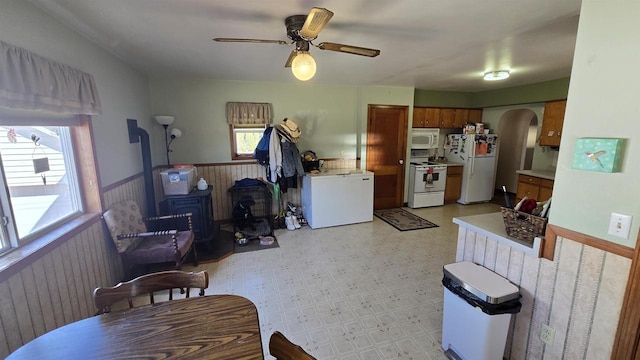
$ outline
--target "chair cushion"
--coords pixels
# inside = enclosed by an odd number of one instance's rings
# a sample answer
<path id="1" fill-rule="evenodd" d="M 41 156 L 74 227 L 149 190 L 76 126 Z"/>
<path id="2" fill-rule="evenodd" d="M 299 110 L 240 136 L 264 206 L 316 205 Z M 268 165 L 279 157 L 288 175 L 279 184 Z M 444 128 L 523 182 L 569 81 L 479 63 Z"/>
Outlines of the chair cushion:
<path id="1" fill-rule="evenodd" d="M 136 246 L 140 242 L 140 238 L 135 238 L 117 239 L 117 236 L 123 234 L 134 234 L 148 231 L 143 220 L 138 205 L 133 201 L 129 200 L 117 203 L 111 206 L 103 215 L 111 236 L 116 246 L 118 253 L 125 253 L 131 248 Z"/>
<path id="2" fill-rule="evenodd" d="M 162 236 L 144 237 L 136 247 L 127 252 L 126 256 L 129 263 L 136 264 L 142 264 L 168 262 L 172 262 L 176 260 L 174 249 L 172 242 L 171 234 Z M 180 231 L 176 236 L 180 257 L 184 256 L 189 249 L 193 241 L 194 237 L 193 231 Z"/>

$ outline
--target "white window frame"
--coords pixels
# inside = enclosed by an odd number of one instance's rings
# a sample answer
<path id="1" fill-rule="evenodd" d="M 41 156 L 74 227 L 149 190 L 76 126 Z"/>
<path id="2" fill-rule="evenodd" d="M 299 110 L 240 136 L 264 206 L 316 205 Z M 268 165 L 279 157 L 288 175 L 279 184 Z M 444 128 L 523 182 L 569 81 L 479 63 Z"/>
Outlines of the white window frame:
<path id="1" fill-rule="evenodd" d="M 25 115 L 29 117 L 16 116 L 13 112 L 6 116 L 4 111 L 0 111 L 0 123 L 3 127 L 18 126 L 55 126 L 60 128 L 60 144 L 63 149 L 62 153 L 65 164 L 66 176 L 68 181 L 72 204 L 72 211 L 64 216 L 41 228 L 19 237 L 16 224 L 13 220 L 14 216 L 4 169 L 0 156 L 0 256 L 11 250 L 24 245 L 69 221 L 83 214 L 83 201 L 72 137 L 71 127 L 80 125 L 77 117 L 60 116 L 52 114 L 41 114 L 37 116 Z"/>
<path id="2" fill-rule="evenodd" d="M 236 132 L 260 132 L 261 136 L 264 131 L 267 127 L 267 125 L 261 124 L 245 124 L 239 125 L 229 124 L 230 130 L 231 156 L 232 160 L 248 160 L 253 159 L 253 152 L 246 154 L 239 154 L 237 151 L 236 136 Z"/>

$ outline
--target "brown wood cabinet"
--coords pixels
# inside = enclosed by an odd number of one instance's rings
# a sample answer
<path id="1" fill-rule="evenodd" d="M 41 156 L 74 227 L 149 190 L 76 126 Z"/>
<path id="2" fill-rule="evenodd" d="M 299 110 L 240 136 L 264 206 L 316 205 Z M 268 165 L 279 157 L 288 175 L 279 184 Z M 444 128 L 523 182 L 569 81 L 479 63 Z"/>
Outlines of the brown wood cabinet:
<path id="1" fill-rule="evenodd" d="M 442 128 L 455 128 L 454 124 L 456 115 L 456 109 L 453 109 L 447 108 L 445 109 L 441 109 L 440 112 L 440 118 L 439 127 Z"/>
<path id="2" fill-rule="evenodd" d="M 538 177 L 520 174 L 518 178 L 518 184 L 516 198 L 516 202 L 520 201 L 524 197 L 531 198 L 537 201 L 547 201 L 552 195 L 552 190 L 555 181 Z"/>
<path id="3" fill-rule="evenodd" d="M 482 116 L 483 110 L 481 109 L 469 109 L 469 117 L 468 121 L 470 122 L 477 123 L 482 121 Z"/>
<path id="4" fill-rule="evenodd" d="M 414 107 L 412 126 L 414 128 L 438 128 L 440 123 L 440 109 L 438 108 Z"/>
<path id="5" fill-rule="evenodd" d="M 561 137 L 566 105 L 566 100 L 559 101 L 553 101 L 545 103 L 545 107 L 541 129 L 541 134 L 539 144 L 542 146 L 552 146 L 556 147 L 560 146 Z"/>
<path id="6" fill-rule="evenodd" d="M 468 121 L 471 122 L 470 115 L 470 109 L 456 109 L 455 112 L 455 118 L 452 125 L 453 128 L 463 128 Z"/>
<path id="7" fill-rule="evenodd" d="M 460 198 L 461 194 L 462 174 L 463 170 L 463 166 L 447 166 L 447 175 L 445 189 L 445 202 L 455 202 Z"/>
<path id="8" fill-rule="evenodd" d="M 482 118 L 482 109 L 441 108 L 427 107 L 414 107 L 412 126 L 414 128 L 462 128 L 468 122 L 480 122 Z"/>

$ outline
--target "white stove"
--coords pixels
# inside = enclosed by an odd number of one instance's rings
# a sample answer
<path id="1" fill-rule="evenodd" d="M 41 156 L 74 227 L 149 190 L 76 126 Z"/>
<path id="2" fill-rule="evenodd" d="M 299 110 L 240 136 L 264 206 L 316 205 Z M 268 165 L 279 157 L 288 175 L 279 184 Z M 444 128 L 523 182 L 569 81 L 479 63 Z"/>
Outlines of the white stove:
<path id="1" fill-rule="evenodd" d="M 410 174 L 408 200 L 408 206 L 412 208 L 430 207 L 435 206 L 440 206 L 444 204 L 444 193 L 446 182 L 446 165 L 431 163 L 420 158 L 412 157 L 410 163 Z"/>

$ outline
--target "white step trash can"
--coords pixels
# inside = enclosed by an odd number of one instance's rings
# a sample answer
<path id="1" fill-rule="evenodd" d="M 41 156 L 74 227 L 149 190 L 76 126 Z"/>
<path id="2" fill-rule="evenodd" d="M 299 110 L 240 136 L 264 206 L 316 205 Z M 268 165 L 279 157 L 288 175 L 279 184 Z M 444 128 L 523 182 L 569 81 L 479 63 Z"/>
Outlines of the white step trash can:
<path id="1" fill-rule="evenodd" d="M 443 319 L 442 348 L 449 359 L 476 360 L 484 359 L 489 360 L 503 359 L 504 351 L 512 314 L 519 312 L 521 307 L 519 288 L 508 280 L 486 268 L 471 262 L 465 261 L 445 265 L 443 269 L 444 300 Z"/>

